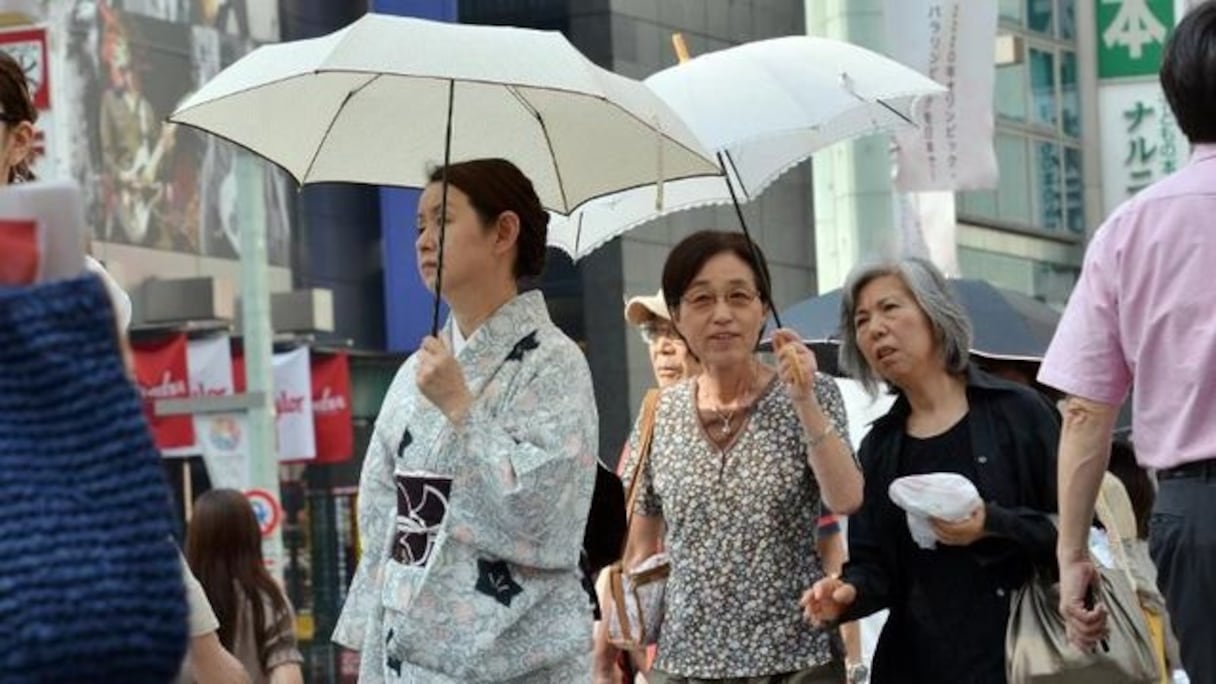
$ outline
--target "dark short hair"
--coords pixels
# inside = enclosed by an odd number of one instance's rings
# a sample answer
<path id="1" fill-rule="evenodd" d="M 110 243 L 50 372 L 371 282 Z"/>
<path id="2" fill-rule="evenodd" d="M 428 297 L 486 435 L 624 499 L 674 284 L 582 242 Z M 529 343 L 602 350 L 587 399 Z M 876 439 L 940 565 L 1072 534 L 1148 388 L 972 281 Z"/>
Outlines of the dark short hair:
<path id="1" fill-rule="evenodd" d="M 32 101 L 24 71 L 14 58 L 6 52 L 0 50 L 0 107 L 3 111 L 0 120 L 9 124 L 18 124 L 23 122 L 36 123 L 38 116 L 38 112 Z M 20 180 L 34 180 L 34 175 L 29 167 L 28 160 L 22 160 L 10 172 L 9 182 Z"/>
<path id="2" fill-rule="evenodd" d="M 1149 525 L 1156 494 L 1153 482 L 1147 471 L 1138 464 L 1133 446 L 1130 442 L 1122 439 L 1117 439 L 1112 441 L 1108 470 L 1120 480 L 1128 495 L 1136 522 L 1138 539 L 1148 538 Z"/>
<path id="3" fill-rule="evenodd" d="M 490 224 L 503 213 L 509 211 L 517 215 L 520 223 L 514 272 L 516 278 L 537 278 L 543 273 L 545 262 L 549 215 L 542 205 L 530 179 L 511 162 L 500 158 L 485 158 L 454 163 L 447 167 L 447 180 L 450 185 L 459 189 L 466 195 L 483 224 Z M 444 168 L 438 165 L 429 170 L 428 177 L 431 183 L 443 182 Z"/>
<path id="4" fill-rule="evenodd" d="M 1191 9 L 1173 31 L 1166 44 L 1159 75 L 1164 94 L 1180 128 L 1192 144 L 1216 143 L 1216 37 L 1216 0 L 1205 0 Z"/>
<path id="5" fill-rule="evenodd" d="M 761 249 L 740 232 L 730 231 L 704 230 L 694 233 L 683 239 L 671 250 L 665 263 L 662 275 L 663 296 L 669 310 L 674 312 L 693 281 L 708 261 L 719 254 L 730 253 L 742 260 L 752 272 L 761 301 L 767 308 L 772 306 L 771 280 L 766 260 Z"/>

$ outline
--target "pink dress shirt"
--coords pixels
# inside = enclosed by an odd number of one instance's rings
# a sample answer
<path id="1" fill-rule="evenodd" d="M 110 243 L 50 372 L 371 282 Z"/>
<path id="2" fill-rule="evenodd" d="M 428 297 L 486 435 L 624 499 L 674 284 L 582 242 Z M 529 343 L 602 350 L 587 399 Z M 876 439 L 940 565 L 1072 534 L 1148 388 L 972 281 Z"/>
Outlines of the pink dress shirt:
<path id="1" fill-rule="evenodd" d="M 1133 428 L 1138 459 L 1143 466 L 1162 469 L 1216 457 L 1216 145 L 1198 145 L 1186 167 L 1146 189 L 1119 207 L 1099 230 L 1087 249 L 1083 270 L 1039 372 L 1039 381 L 1072 395 L 1112 405 L 1121 404 L 1134 383 Z"/>

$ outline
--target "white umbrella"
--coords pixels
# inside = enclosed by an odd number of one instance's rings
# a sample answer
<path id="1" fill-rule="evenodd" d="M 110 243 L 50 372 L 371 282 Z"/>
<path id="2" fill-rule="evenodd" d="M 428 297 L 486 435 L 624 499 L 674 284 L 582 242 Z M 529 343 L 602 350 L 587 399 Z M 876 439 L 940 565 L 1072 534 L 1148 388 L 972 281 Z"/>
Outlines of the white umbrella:
<path id="1" fill-rule="evenodd" d="M 550 226 L 550 242 L 578 259 L 610 239 L 666 213 L 711 204 L 747 201 L 759 195 L 784 173 L 830 143 L 913 124 L 912 113 L 918 98 L 947 90 L 921 73 L 872 51 L 846 42 L 800 35 L 754 42 L 700 56 L 652 75 L 644 81 L 686 121 L 707 148 L 715 151 L 730 180 L 702 178 L 666 184 L 660 206 L 654 188 L 638 188 L 588 203 L 567 217 L 555 217 Z"/>
<path id="2" fill-rule="evenodd" d="M 532 180 L 545 207 L 565 214 L 591 198 L 624 189 L 718 172 L 718 168 L 680 118 L 643 84 L 596 67 L 557 32 L 445 23 L 369 13 L 347 27 L 323 37 L 261 47 L 227 68 L 187 99 L 169 118 L 233 141 L 286 169 L 299 183 L 344 182 L 416 187 L 426 185 L 428 164 L 483 157 L 503 157 L 513 162 Z"/>

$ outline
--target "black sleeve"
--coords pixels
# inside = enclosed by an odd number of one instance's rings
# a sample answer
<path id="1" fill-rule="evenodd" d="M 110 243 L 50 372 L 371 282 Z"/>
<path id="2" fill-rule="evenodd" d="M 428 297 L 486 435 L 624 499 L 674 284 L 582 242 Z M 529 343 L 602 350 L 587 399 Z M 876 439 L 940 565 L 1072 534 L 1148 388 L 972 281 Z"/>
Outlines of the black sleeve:
<path id="1" fill-rule="evenodd" d="M 842 579 L 856 588 L 858 597 L 841 618 L 842 623 L 862 618 L 890 606 L 897 593 L 901 576 L 896 551 L 898 530 L 893 529 L 886 490 L 890 483 L 882 476 L 882 460 L 885 450 L 879 437 L 871 433 L 863 442 L 860 453 L 865 482 L 863 503 L 859 510 L 847 518 L 848 560 L 842 573 Z"/>
<path id="2" fill-rule="evenodd" d="M 1029 557 L 1036 566 L 1047 567 L 1054 565 L 1058 530 L 1051 517 L 1057 510 L 1057 454 L 1061 424 L 1057 412 L 1044 398 L 1036 394 L 1018 395 L 1017 410 L 1009 411 L 1007 420 L 1015 421 L 1011 426 L 1017 451 L 1009 456 L 1016 459 L 1019 473 L 1019 506 L 1003 506 L 993 503 L 987 505 L 986 529 L 991 535 L 1014 542 L 1012 551 Z M 1008 554 L 999 554 L 980 559 L 984 563 L 995 561 Z"/>

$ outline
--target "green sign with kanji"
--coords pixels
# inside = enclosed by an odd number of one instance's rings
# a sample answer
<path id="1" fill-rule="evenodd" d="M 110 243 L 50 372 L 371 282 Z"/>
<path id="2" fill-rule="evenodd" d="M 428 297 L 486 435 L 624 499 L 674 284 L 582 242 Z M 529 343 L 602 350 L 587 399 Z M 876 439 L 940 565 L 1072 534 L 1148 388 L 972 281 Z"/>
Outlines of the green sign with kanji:
<path id="1" fill-rule="evenodd" d="M 1174 0 L 1093 0 L 1096 4 L 1098 58 L 1098 78 L 1112 78 L 1154 75 L 1158 72 L 1167 35 L 1174 25 Z"/>

